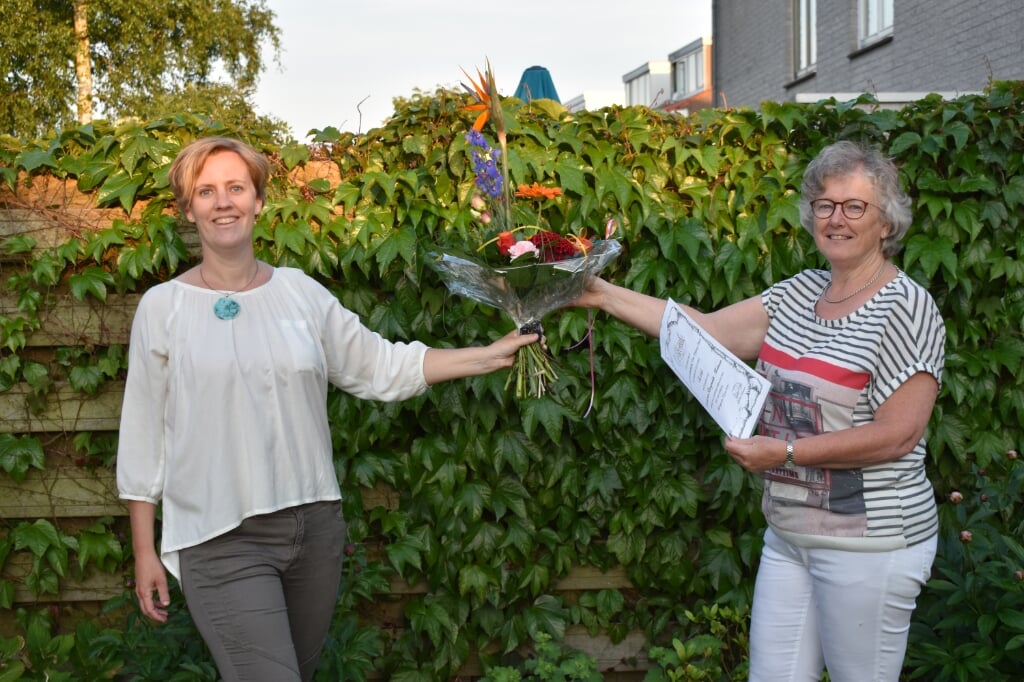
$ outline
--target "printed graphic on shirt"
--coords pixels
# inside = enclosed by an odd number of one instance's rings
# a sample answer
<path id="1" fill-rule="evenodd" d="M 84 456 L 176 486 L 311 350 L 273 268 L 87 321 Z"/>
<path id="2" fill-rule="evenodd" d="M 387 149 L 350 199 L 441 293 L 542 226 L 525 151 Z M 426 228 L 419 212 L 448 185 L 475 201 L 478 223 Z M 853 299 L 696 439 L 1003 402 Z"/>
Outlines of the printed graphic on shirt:
<path id="1" fill-rule="evenodd" d="M 758 362 L 758 369 L 773 385 L 761 417 L 759 433 L 779 439 L 798 438 L 850 427 L 857 401 L 869 382 L 869 375 L 814 357 L 796 358 L 765 344 Z M 793 532 L 820 535 L 863 535 L 867 524 L 863 477 L 860 471 L 798 466 L 791 468 L 779 467 L 765 472 L 766 490 L 764 513 L 774 525 Z"/>

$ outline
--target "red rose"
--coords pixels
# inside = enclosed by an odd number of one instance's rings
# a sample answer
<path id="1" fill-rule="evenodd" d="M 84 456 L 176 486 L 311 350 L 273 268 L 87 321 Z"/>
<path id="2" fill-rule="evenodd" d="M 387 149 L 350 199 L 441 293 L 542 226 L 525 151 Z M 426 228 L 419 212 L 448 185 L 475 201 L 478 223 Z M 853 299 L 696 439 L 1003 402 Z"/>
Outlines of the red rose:
<path id="1" fill-rule="evenodd" d="M 508 256 L 510 248 L 515 244 L 515 239 L 512 233 L 507 231 L 505 231 L 498 234 L 497 245 L 499 253 L 504 256 Z"/>

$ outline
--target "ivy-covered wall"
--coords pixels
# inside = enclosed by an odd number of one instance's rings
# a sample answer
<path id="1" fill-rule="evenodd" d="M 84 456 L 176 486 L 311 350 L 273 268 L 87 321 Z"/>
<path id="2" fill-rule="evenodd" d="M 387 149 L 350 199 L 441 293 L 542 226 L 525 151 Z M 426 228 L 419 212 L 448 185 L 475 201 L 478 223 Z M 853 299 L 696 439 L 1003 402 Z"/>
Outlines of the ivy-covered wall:
<path id="1" fill-rule="evenodd" d="M 719 430 L 660 360 L 657 342 L 618 322 L 566 309 L 546 319 L 547 342 L 559 366 L 559 380 L 551 396 L 516 402 L 506 393 L 502 374 L 439 385 L 417 400 L 385 405 L 332 393 L 329 406 L 350 534 L 350 561 L 321 678 L 445 679 L 473 660 L 488 666 L 547 632 L 557 640 L 580 631 L 613 644 L 640 633 L 648 644 L 696 636 L 704 625 L 692 615 L 711 605 L 735 610 L 713 634 L 728 646 L 717 655 L 723 668 L 742 671 L 745 619 L 760 547 L 759 480 L 741 471 L 722 450 Z M 822 146 L 842 137 L 876 142 L 896 158 L 915 204 L 915 222 L 896 263 L 931 291 L 947 321 L 947 367 L 940 399 L 929 429 L 930 470 L 940 504 L 942 536 L 933 582 L 919 600 L 906 673 L 916 679 L 1012 679 L 1024 663 L 1024 561 L 1020 463 L 1016 458 L 1023 420 L 1024 308 L 1021 217 L 1024 206 L 1024 86 L 997 82 L 987 94 L 946 101 L 934 96 L 898 110 L 881 109 L 871 98 L 806 105 L 765 103 L 760 110 L 705 110 L 685 120 L 637 107 L 554 115 L 511 99 L 505 102 L 512 179 L 562 187 L 551 221 L 566 231 L 599 233 L 616 218 L 625 252 L 603 275 L 635 289 L 710 309 L 760 292 L 767 284 L 823 262 L 797 219 L 797 192 L 803 167 Z M 512 328 L 500 313 L 449 293 L 425 260 L 436 243 L 484 239 L 468 203 L 474 179 L 463 136 L 473 119 L 458 94 L 441 92 L 404 101 L 386 126 L 359 136 L 327 128 L 314 145 L 279 146 L 256 131 L 230 131 L 186 116 L 115 128 L 97 124 L 31 143 L 0 139 L 0 206 L 8 221 L 2 260 L 5 307 L 0 322 L 0 394 L 24 419 L 0 433 L 0 475 L 17 484 L 43 476 L 52 450 L 108 481 L 117 437 L 108 422 L 41 436 L 31 420 L 65 400 L 85 405 L 116 390 L 125 372 L 125 340 L 102 324 L 81 339 L 41 348 L 31 342 L 63 300 L 85 301 L 99 316 L 190 265 L 197 251 L 177 224 L 165 173 L 178 148 L 200 135 L 238 134 L 268 153 L 276 170 L 256 230 L 258 256 L 274 264 L 301 267 L 324 283 L 368 325 L 395 341 L 415 338 L 435 346 L 483 344 Z M 216 679 L 183 611 L 169 628 L 156 632 L 132 614 L 129 591 L 69 629 L 70 608 L 41 609 L 15 600 L 16 587 L 37 595 L 57 594 L 69 574 L 129 576 L 132 563 L 123 517 L 98 514 L 73 520 L 5 516 L 0 525 L 0 605 L 12 615 L 0 647 L 0 664 L 37 680 L 46 670 L 119 671 L 155 681 L 187 669 L 197 679 Z M 565 589 L 567 575 L 618 575 L 589 589 Z M 55 207 L 54 192 L 83 193 L 89 201 Z M 416 586 L 399 597 L 395 585 Z"/>

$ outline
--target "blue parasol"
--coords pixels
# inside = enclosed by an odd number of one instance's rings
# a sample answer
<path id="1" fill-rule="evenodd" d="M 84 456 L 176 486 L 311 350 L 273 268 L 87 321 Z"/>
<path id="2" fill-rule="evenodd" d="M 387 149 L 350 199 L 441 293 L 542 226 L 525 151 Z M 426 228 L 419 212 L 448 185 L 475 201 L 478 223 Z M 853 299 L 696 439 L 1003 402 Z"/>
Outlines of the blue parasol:
<path id="1" fill-rule="evenodd" d="M 535 65 L 527 68 L 522 75 L 514 96 L 527 102 L 537 99 L 551 99 L 560 104 L 560 100 L 549 71 L 544 67 Z"/>

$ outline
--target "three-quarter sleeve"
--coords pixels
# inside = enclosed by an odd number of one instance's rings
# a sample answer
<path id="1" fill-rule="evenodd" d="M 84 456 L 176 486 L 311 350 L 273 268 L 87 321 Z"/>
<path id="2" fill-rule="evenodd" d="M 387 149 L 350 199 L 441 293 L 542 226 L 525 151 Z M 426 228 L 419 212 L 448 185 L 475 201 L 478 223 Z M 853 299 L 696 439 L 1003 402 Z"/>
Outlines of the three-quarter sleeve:
<path id="1" fill-rule="evenodd" d="M 164 317 L 157 312 L 159 291 L 151 290 L 140 302 L 133 321 L 130 338 L 128 371 L 121 413 L 116 468 L 119 498 L 156 503 L 162 498 L 166 455 L 165 431 L 164 427 L 168 389 L 168 361 L 165 331 L 160 328 Z"/>
<path id="2" fill-rule="evenodd" d="M 403 400 L 423 393 L 427 388 L 423 367 L 427 346 L 420 342 L 392 342 L 364 326 L 357 315 L 343 307 L 332 297 L 327 310 L 323 343 L 327 360 L 329 381 L 342 390 L 360 398 L 391 402 Z"/>

